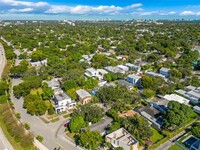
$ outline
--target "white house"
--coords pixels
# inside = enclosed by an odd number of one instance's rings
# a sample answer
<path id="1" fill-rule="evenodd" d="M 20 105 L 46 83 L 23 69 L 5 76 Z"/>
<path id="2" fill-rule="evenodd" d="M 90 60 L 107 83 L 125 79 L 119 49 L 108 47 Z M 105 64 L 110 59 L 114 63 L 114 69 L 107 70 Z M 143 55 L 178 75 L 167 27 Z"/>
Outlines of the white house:
<path id="1" fill-rule="evenodd" d="M 108 73 L 106 70 L 102 69 L 97 69 L 98 72 L 101 77 L 102 75 L 102 77 Z"/>
<path id="2" fill-rule="evenodd" d="M 92 68 L 88 68 L 87 70 L 86 68 L 86 72 L 85 75 L 91 77 L 96 77 L 100 74 L 99 73 L 96 69 Z"/>
<path id="3" fill-rule="evenodd" d="M 74 108 L 76 106 L 76 102 L 70 98 L 67 94 L 63 92 L 64 93 L 62 93 L 55 95 L 54 94 L 55 109 L 56 113 L 58 113 Z"/>
<path id="4" fill-rule="evenodd" d="M 127 81 L 127 82 L 131 83 L 135 86 L 142 84 L 141 83 L 141 76 L 136 75 L 134 74 L 130 74 L 132 75 L 128 75 L 126 79 Z"/>
<path id="5" fill-rule="evenodd" d="M 44 60 L 35 62 L 30 62 L 31 66 L 36 67 L 47 66 L 47 59 Z"/>
<path id="6" fill-rule="evenodd" d="M 140 72 L 141 71 L 141 67 L 130 63 L 127 63 L 125 64 L 130 70 Z"/>
<path id="7" fill-rule="evenodd" d="M 89 77 L 94 77 L 100 79 L 98 80 L 102 80 L 104 75 L 108 73 L 106 70 L 102 69 L 100 69 L 89 68 L 85 70 L 87 71 L 86 72 L 85 75 Z"/>
<path id="8" fill-rule="evenodd" d="M 166 77 L 169 77 L 170 76 L 169 71 L 170 69 L 162 67 L 159 71 L 159 73 Z"/>
<path id="9" fill-rule="evenodd" d="M 121 65 L 116 66 L 123 71 L 126 72 L 130 71 L 129 70 L 129 68 L 127 66 Z"/>

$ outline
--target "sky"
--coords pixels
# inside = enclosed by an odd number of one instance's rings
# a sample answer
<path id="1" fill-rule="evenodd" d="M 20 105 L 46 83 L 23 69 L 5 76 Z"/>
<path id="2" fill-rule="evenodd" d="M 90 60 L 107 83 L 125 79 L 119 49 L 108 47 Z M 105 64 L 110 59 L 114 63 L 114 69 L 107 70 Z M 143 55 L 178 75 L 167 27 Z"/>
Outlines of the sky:
<path id="1" fill-rule="evenodd" d="M 142 19 L 200 19 L 200 0 L 0 0 L 0 20 L 88 20 L 111 19 L 119 20 Z"/>

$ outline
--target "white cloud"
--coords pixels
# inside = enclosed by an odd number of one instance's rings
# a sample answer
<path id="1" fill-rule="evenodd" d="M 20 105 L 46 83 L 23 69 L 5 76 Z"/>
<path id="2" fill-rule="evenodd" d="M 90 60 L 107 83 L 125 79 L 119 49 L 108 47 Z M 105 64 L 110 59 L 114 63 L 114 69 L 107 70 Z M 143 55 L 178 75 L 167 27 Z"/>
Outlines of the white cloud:
<path id="1" fill-rule="evenodd" d="M 145 9 L 141 8 L 136 9 L 139 11 L 143 11 Z"/>
<path id="2" fill-rule="evenodd" d="M 141 7 L 143 5 L 140 3 L 136 3 L 138 4 L 133 4 L 129 6 L 125 7 L 125 9 L 131 9 Z"/>
<path id="3" fill-rule="evenodd" d="M 19 6 L 34 7 L 43 7 L 49 5 L 47 2 L 32 2 L 26 1 L 12 0 L 0 0 L 0 3 L 7 4 L 5 5 L 12 6 Z"/>
<path id="4" fill-rule="evenodd" d="M 180 13 L 180 15 L 185 16 L 189 16 L 194 15 L 199 16 L 200 14 L 200 12 L 186 11 L 184 11 Z"/>
<path id="5" fill-rule="evenodd" d="M 10 9 L 9 12 L 20 13 L 31 12 L 35 10 L 32 8 L 25 8 L 23 9 Z"/>
<path id="6" fill-rule="evenodd" d="M 172 15 L 176 14 L 176 12 L 172 11 L 167 14 Z"/>
<path id="7" fill-rule="evenodd" d="M 179 14 L 185 16 L 190 15 L 195 15 L 195 13 L 191 11 L 184 11 Z"/>
<path id="8" fill-rule="evenodd" d="M 44 1 L 36 2 L 31 2 L 28 0 L 0 0 L 0 10 L 2 5 L 3 6 L 3 10 L 6 10 L 6 6 L 8 8 L 7 12 L 16 11 L 17 13 L 17 10 L 26 10 L 27 6 L 28 8 L 32 8 L 36 11 L 34 12 L 40 12 L 54 14 L 64 13 L 77 14 L 92 14 L 90 13 L 99 14 L 116 14 L 120 12 L 127 11 L 131 11 L 129 10 L 135 9 L 142 6 L 142 4 L 140 3 L 133 4 L 125 7 L 115 6 L 114 5 L 108 6 L 103 5 L 97 6 L 79 5 L 74 6 L 66 5 L 51 5 L 51 4 Z M 139 9 L 142 10 L 142 8 Z"/>
<path id="9" fill-rule="evenodd" d="M 149 12 L 143 12 L 139 14 L 142 16 L 146 16 L 153 15 L 158 13 L 158 11 L 153 11 Z"/>
<path id="10" fill-rule="evenodd" d="M 141 3 L 140 5 L 138 4 L 134 4 L 126 7 L 113 6 L 115 5 L 107 6 L 102 6 L 104 5 L 98 6 L 89 6 L 85 5 L 71 6 L 53 5 L 45 12 L 48 13 L 54 13 L 52 14 L 60 13 L 64 13 L 79 14 L 94 13 L 101 14 L 106 13 L 111 14 L 115 14 L 121 11 L 129 9 L 133 9 L 133 8 L 141 6 Z"/>

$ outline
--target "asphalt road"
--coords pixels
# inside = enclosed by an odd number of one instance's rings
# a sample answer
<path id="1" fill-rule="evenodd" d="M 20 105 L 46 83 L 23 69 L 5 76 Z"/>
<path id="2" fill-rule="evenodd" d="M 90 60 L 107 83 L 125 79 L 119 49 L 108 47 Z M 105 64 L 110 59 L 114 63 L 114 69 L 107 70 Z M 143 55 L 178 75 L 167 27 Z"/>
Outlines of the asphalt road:
<path id="1" fill-rule="evenodd" d="M 3 45 L 0 43 L 0 79 L 5 65 L 6 63 L 5 53 Z"/>

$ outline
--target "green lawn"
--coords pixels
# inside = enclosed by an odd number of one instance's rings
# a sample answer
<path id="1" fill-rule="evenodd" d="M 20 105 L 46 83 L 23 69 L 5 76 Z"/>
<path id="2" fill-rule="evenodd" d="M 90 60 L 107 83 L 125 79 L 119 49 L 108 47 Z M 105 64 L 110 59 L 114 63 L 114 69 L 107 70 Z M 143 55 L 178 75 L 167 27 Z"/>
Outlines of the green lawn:
<path id="1" fill-rule="evenodd" d="M 71 133 L 69 132 L 65 134 L 74 141 L 75 140 L 74 136 L 75 138 L 75 133 Z"/>
<path id="2" fill-rule="evenodd" d="M 67 114 L 62 116 L 65 118 L 69 118 L 71 115 L 71 114 Z"/>
<path id="3" fill-rule="evenodd" d="M 154 143 L 155 143 L 161 140 L 161 138 L 162 140 L 164 136 L 159 133 L 156 129 L 152 128 L 153 134 L 154 135 L 150 137 L 150 140 Z"/>
<path id="4" fill-rule="evenodd" d="M 8 131 L 7 132 L 7 128 L 3 121 L 2 117 L 0 115 L 0 126 L 2 129 L 4 133 L 4 134 L 11 144 L 15 150 L 22 150 L 23 149 L 20 145 L 19 143 L 15 142 L 14 138 L 11 136 L 10 135 Z"/>
<path id="5" fill-rule="evenodd" d="M 30 148 L 24 148 L 19 144 L 21 143 L 16 142 L 14 138 L 15 137 L 12 137 L 8 131 L 6 126 L 3 120 L 3 118 L 1 114 L 0 115 L 0 126 L 5 136 L 13 147 L 14 149 L 15 150 L 35 150 L 35 148 L 34 147 Z M 0 108 L 1 108 L 4 106 L 0 104 Z"/>
<path id="6" fill-rule="evenodd" d="M 183 149 L 179 147 L 179 146 L 175 144 L 168 149 L 169 150 L 181 150 Z"/>
<path id="7" fill-rule="evenodd" d="M 37 88 L 39 89 L 32 89 L 30 93 L 34 95 L 38 95 L 36 94 L 39 93 L 41 95 L 43 92 L 42 88 Z"/>
<path id="8" fill-rule="evenodd" d="M 60 120 L 59 118 L 54 118 L 56 119 L 52 119 L 51 122 L 54 123 Z"/>

